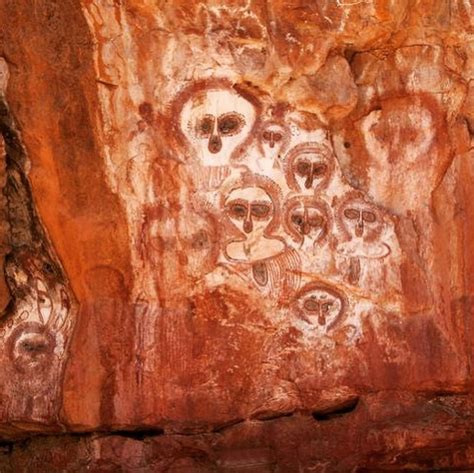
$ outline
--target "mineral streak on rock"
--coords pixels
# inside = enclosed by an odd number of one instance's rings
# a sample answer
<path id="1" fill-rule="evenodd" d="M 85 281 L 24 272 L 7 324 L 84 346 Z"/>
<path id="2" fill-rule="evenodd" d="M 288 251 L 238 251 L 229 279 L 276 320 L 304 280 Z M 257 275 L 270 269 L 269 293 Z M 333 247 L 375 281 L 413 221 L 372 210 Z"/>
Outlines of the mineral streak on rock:
<path id="1" fill-rule="evenodd" d="M 0 3 L 0 241 L 0 404 L 0 471 L 49 471 L 278 472 L 466 471 L 474 468 L 472 355 L 474 266 L 473 141 L 474 119 L 474 4 L 465 0 L 275 0 L 195 1 L 19 0 Z"/>

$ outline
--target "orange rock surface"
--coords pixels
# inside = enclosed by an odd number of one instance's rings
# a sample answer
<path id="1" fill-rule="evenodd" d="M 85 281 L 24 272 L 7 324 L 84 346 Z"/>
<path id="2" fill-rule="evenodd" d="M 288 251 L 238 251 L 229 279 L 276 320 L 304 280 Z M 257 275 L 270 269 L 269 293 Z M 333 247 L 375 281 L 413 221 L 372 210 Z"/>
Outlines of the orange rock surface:
<path id="1" fill-rule="evenodd" d="M 474 468 L 474 389 L 471 369 L 473 340 L 474 234 L 474 4 L 468 0 L 173 0 L 5 0 L 0 3 L 0 184 L 4 190 L 0 202 L 0 307 L 0 471 L 56 471 L 193 472 L 312 472 L 469 471 Z"/>

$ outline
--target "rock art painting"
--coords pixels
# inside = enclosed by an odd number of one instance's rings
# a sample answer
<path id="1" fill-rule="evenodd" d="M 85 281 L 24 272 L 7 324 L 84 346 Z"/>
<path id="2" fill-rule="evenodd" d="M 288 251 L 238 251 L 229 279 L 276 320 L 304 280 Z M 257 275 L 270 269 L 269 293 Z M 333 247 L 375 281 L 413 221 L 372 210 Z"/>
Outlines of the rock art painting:
<path id="1" fill-rule="evenodd" d="M 128 0 L 0 1 L 0 440 L 0 472 L 50 472 L 205 473 L 339 473 L 403 471 L 474 471 L 473 315 L 474 285 L 474 111 L 473 5 L 467 0 L 188 0 L 158 1 Z"/>
<path id="2" fill-rule="evenodd" d="M 308 284 L 302 288 L 300 292 L 295 297 L 295 309 L 301 319 L 308 323 L 317 327 L 322 331 L 328 330 L 336 324 L 343 316 L 346 309 L 345 297 L 333 289 L 317 284 Z"/>
<path id="3" fill-rule="evenodd" d="M 285 161 L 288 186 L 294 191 L 302 193 L 315 193 L 327 186 L 331 178 L 333 172 L 334 158 L 326 148 L 315 143 L 302 143 L 292 148 L 286 157 Z"/>
<path id="4" fill-rule="evenodd" d="M 186 85 L 166 107 L 179 119 L 174 123 L 181 138 L 179 153 L 175 157 L 181 178 L 192 187 L 176 197 L 178 207 L 190 209 L 185 215 L 162 208 L 156 211 L 157 220 L 147 218 L 148 228 L 143 227 L 140 238 L 153 238 L 158 245 L 141 258 L 152 258 L 151 253 L 161 255 L 185 244 L 183 237 L 206 214 L 213 227 L 196 232 L 197 239 L 186 252 L 185 268 L 201 266 L 188 273 L 199 285 L 189 288 L 189 293 L 228 288 L 246 293 L 252 298 L 263 297 L 262 302 L 272 308 L 269 323 L 277 330 L 295 329 L 302 332 L 301 346 L 314 352 L 316 360 L 321 352 L 317 345 L 327 343 L 333 332 L 351 333 L 346 346 L 354 345 L 364 336 L 362 327 L 367 316 L 367 305 L 377 303 L 378 292 L 389 292 L 393 298 L 392 310 L 401 310 L 397 297 L 401 289 L 399 275 L 402 262 L 397 239 L 389 212 L 373 203 L 368 195 L 352 187 L 343 176 L 326 129 L 320 125 L 308 128 L 304 117 L 296 112 L 279 114 L 278 120 L 267 120 L 272 110 L 279 109 L 279 104 L 259 95 L 257 91 L 245 90 L 228 77 L 218 77 Z M 156 277 L 156 271 L 150 271 L 148 285 L 159 287 L 163 282 Z M 163 233 L 162 211 L 168 213 Z M 304 331 L 311 334 L 310 341 L 304 342 Z M 153 225 L 160 236 L 150 236 Z M 153 265 L 161 265 L 159 255 Z M 314 337 L 319 332 L 321 341 Z"/>
<path id="5" fill-rule="evenodd" d="M 190 161 L 196 163 L 196 174 L 203 173 L 201 185 L 211 190 L 220 185 L 230 171 L 231 162 L 237 160 L 244 149 L 244 145 L 254 131 L 257 119 L 257 109 L 255 100 L 231 85 L 232 84 L 224 79 L 193 84 L 176 99 L 176 103 L 173 109 L 178 111 L 179 121 L 179 130 L 185 138 L 188 145 L 186 151 Z"/>

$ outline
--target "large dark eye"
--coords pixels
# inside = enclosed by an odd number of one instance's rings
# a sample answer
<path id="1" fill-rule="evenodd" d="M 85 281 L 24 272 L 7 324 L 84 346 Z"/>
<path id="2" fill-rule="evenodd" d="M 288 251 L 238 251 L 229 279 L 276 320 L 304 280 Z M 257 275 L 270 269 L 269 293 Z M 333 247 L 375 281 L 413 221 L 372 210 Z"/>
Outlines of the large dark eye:
<path id="1" fill-rule="evenodd" d="M 197 135 L 203 138 L 208 138 L 212 133 L 214 125 L 215 119 L 215 117 L 211 115 L 206 115 L 198 121 L 196 129 Z"/>
<path id="2" fill-rule="evenodd" d="M 267 218 L 271 211 L 271 207 L 267 204 L 255 203 L 251 205 L 251 215 L 257 218 Z"/>
<path id="3" fill-rule="evenodd" d="M 296 168 L 296 172 L 301 176 L 306 176 L 310 171 L 311 166 L 309 162 L 305 160 L 301 160 L 297 162 Z"/>
<path id="4" fill-rule="evenodd" d="M 31 358 L 35 359 L 37 355 L 41 355 L 46 354 L 52 350 L 52 347 L 50 341 L 44 334 L 38 333 L 30 333 L 24 335 L 17 345 L 18 353 Z"/>
<path id="5" fill-rule="evenodd" d="M 24 351 L 28 353 L 38 353 L 45 352 L 47 347 L 46 343 L 40 340 L 24 340 L 20 345 L 20 350 Z"/>
<path id="6" fill-rule="evenodd" d="M 315 312 L 319 310 L 319 303 L 318 301 L 311 298 L 309 298 L 304 302 L 303 306 L 307 311 L 311 312 Z"/>
<path id="7" fill-rule="evenodd" d="M 304 224 L 304 220 L 302 216 L 297 214 L 293 214 L 291 217 L 291 221 L 296 225 L 298 226 L 302 226 Z"/>
<path id="8" fill-rule="evenodd" d="M 360 215 L 360 213 L 358 210 L 349 208 L 351 209 L 346 209 L 344 212 L 344 216 L 349 219 L 354 220 L 354 219 L 358 219 Z"/>
<path id="9" fill-rule="evenodd" d="M 231 217 L 232 216 L 239 219 L 244 219 L 247 214 L 247 207 L 245 204 L 241 203 L 237 203 L 229 205 Z"/>
<path id="10" fill-rule="evenodd" d="M 310 218 L 308 222 L 309 222 L 310 226 L 315 227 L 322 227 L 324 223 L 324 218 L 321 216 L 317 215 L 315 216 Z"/>
<path id="11" fill-rule="evenodd" d="M 218 129 L 220 134 L 226 136 L 231 136 L 236 134 L 240 132 L 244 125 L 244 120 L 242 116 L 234 112 L 230 112 L 220 116 L 218 119 Z"/>
<path id="12" fill-rule="evenodd" d="M 376 214 L 370 211 L 363 211 L 362 214 L 362 218 L 365 222 L 374 223 L 376 220 Z"/>
<path id="13" fill-rule="evenodd" d="M 324 164 L 317 164 L 313 169 L 313 175 L 318 176 L 324 175 L 325 174 L 327 170 L 327 166 Z"/>
<path id="14" fill-rule="evenodd" d="M 276 143 L 282 140 L 283 137 L 281 133 L 276 131 L 267 130 L 263 131 L 262 136 L 264 141 L 268 142 L 272 141 Z"/>

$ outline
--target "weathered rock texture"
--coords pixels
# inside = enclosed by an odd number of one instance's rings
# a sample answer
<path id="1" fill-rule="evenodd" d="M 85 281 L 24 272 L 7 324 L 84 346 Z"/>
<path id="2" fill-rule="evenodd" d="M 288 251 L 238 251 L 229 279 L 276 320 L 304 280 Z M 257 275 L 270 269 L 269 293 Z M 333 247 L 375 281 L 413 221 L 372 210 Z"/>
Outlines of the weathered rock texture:
<path id="1" fill-rule="evenodd" d="M 474 389 L 472 376 L 474 260 L 474 5 L 468 0 L 5 0 L 0 3 L 0 186 L 0 261 L 3 267 L 0 283 L 0 398 L 0 471 L 46 471 L 207 472 L 295 472 L 466 471 L 474 468 Z"/>

